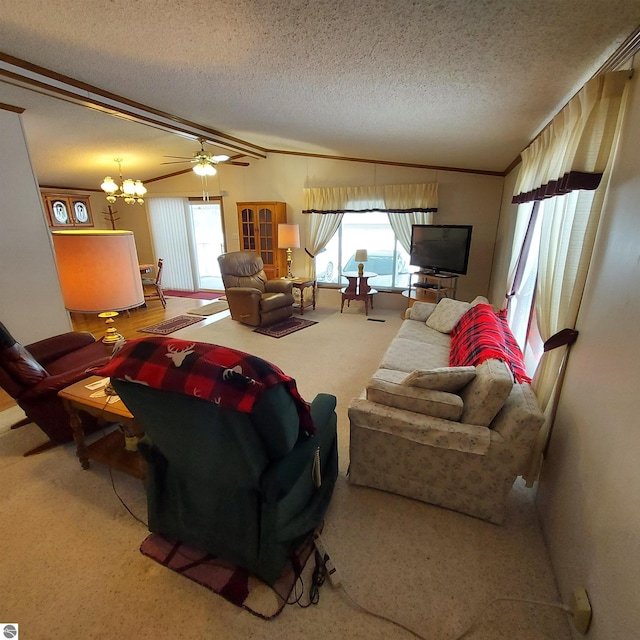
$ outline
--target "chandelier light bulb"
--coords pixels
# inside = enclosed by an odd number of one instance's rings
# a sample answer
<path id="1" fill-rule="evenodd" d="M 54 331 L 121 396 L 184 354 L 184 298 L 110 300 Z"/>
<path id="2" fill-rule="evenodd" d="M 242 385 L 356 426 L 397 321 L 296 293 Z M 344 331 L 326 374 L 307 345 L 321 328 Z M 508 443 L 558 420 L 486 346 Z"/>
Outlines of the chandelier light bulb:
<path id="1" fill-rule="evenodd" d="M 120 172 L 120 177 L 121 185 L 119 186 L 111 177 L 107 176 L 101 185 L 102 190 L 106 193 L 106 200 L 111 204 L 115 203 L 118 197 L 123 198 L 126 204 L 144 204 L 143 196 L 147 193 L 147 189 L 143 184 L 141 180 L 136 180 L 130 179 L 122 180 L 121 159 L 114 159 L 118 164 Z"/>
<path id="2" fill-rule="evenodd" d="M 106 192 L 110 194 L 117 192 L 118 187 L 111 177 L 107 176 L 101 185 L 101 188 Z"/>

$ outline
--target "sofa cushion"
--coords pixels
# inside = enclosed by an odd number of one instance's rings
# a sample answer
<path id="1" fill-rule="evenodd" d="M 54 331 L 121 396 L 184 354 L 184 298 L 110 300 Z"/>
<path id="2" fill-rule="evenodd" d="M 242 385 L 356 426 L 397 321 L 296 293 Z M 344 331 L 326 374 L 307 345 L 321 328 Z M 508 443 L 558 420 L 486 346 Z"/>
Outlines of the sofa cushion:
<path id="1" fill-rule="evenodd" d="M 450 351 L 451 339 L 449 334 L 440 332 L 427 326 L 424 322 L 418 322 L 411 320 L 402 323 L 396 335 L 396 338 L 402 338 L 432 345 L 442 346 Z"/>
<path id="2" fill-rule="evenodd" d="M 449 420 L 456 421 L 460 418 L 463 410 L 463 403 L 461 398 L 455 394 L 407 386 L 387 381 L 374 377 L 368 383 L 366 389 L 366 396 L 369 401 L 380 404 Z"/>
<path id="3" fill-rule="evenodd" d="M 393 369 L 409 373 L 416 369 L 424 367 L 426 362 L 430 367 L 446 367 L 449 363 L 449 347 L 442 344 L 432 344 L 428 342 L 419 342 L 401 337 L 397 337 L 392 340 L 381 361 L 380 368 Z M 425 328 L 424 323 L 421 328 Z"/>
<path id="4" fill-rule="evenodd" d="M 426 325 L 431 328 L 443 333 L 450 333 L 459 320 L 471 307 L 469 303 L 449 298 L 443 298 L 438 303 L 435 309 L 429 316 L 426 321 Z"/>
<path id="5" fill-rule="evenodd" d="M 473 379 L 476 375 L 476 368 L 472 366 L 464 366 L 462 367 L 444 367 L 432 369 L 421 369 L 415 370 L 403 379 L 402 383 L 403 385 L 448 392 L 455 392 L 461 389 Z"/>
<path id="6" fill-rule="evenodd" d="M 508 367 L 504 362 L 494 359 L 489 359 L 476 367 L 476 376 L 459 392 L 465 405 L 460 419 L 462 423 L 484 426 L 489 426 L 496 415 L 504 404 L 513 386 L 513 377 Z"/>

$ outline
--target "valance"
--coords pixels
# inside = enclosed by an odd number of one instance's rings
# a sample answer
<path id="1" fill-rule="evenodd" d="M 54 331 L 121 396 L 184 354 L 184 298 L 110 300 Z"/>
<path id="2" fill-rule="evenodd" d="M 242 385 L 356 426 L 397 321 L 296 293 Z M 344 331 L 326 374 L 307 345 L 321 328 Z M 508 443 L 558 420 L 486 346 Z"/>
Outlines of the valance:
<path id="1" fill-rule="evenodd" d="M 612 143 L 622 108 L 622 98 L 629 74 L 627 70 L 596 76 L 585 85 L 554 118 L 535 140 L 522 153 L 522 162 L 512 202 L 518 204 L 565 194 L 578 189 L 593 190 L 598 187 L 610 155 Z"/>
<path id="2" fill-rule="evenodd" d="M 304 205 L 303 214 L 334 214 L 352 212 L 377 211 L 390 213 L 437 212 L 438 202 L 438 187 L 437 183 L 425 184 L 385 185 L 352 187 L 304 188 Z"/>

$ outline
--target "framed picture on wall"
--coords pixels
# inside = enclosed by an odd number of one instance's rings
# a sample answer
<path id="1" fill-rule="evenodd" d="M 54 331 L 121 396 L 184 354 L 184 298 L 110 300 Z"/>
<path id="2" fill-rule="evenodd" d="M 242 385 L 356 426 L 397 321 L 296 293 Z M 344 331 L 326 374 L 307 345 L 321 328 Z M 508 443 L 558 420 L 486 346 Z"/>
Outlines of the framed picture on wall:
<path id="1" fill-rule="evenodd" d="M 45 194 L 43 197 L 49 226 L 57 228 L 64 227 L 94 227 L 88 196 L 68 196 Z"/>

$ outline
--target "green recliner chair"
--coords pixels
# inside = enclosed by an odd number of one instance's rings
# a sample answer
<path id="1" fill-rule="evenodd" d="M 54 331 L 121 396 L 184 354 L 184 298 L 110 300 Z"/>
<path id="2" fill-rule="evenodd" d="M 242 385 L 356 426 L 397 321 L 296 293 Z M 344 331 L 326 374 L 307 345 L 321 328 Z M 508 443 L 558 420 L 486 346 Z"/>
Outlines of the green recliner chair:
<path id="1" fill-rule="evenodd" d="M 214 401 L 112 377 L 112 384 L 126 405 L 140 423 L 145 433 L 138 447 L 148 465 L 147 485 L 149 530 L 167 538 L 180 541 L 232 562 L 271 584 L 279 578 L 293 551 L 323 520 L 331 498 L 338 472 L 335 396 L 320 393 L 309 406 L 316 434 L 308 435 L 300 428 L 300 403 L 295 401 L 289 385 L 279 382 L 258 395 L 250 413 L 228 408 Z M 272 365 L 251 356 L 253 363 Z M 145 342 L 168 340 L 155 338 Z M 176 353 L 175 345 L 169 352 Z"/>

